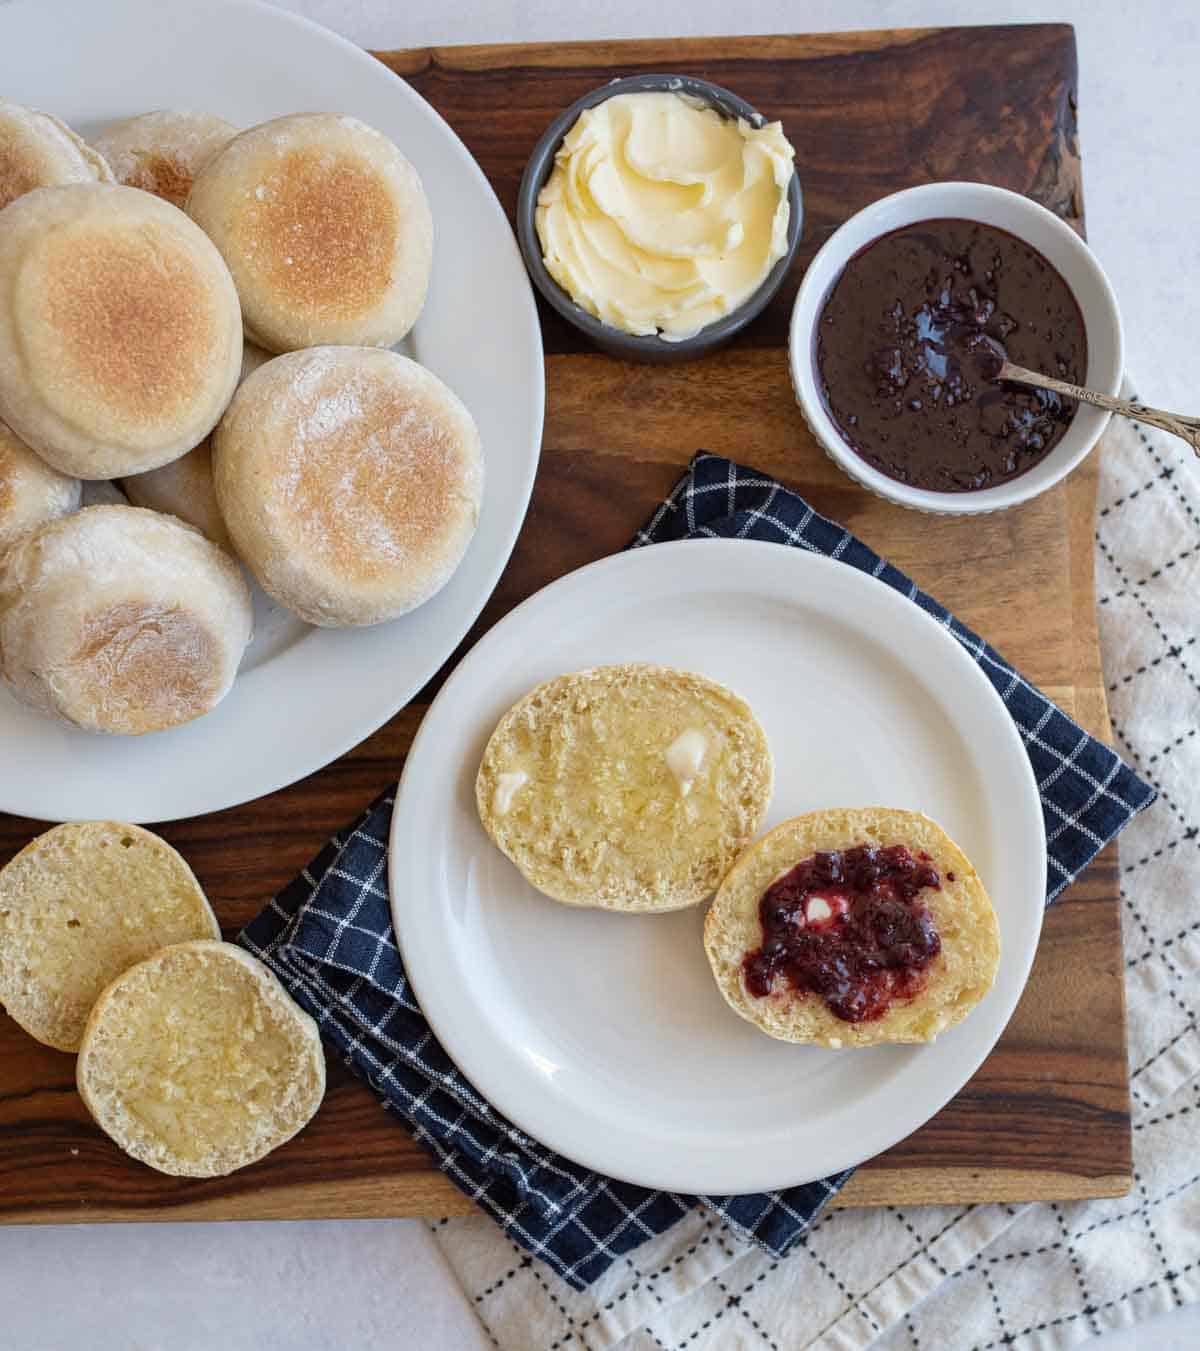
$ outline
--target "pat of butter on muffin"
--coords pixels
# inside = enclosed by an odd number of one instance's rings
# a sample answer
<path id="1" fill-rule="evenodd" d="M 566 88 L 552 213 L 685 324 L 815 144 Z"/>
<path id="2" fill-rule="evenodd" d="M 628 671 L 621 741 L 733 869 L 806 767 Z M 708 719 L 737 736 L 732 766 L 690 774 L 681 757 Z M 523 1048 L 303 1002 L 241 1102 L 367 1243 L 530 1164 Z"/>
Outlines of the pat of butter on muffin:
<path id="1" fill-rule="evenodd" d="M 686 796 L 690 793 L 694 780 L 700 773 L 708 747 L 708 742 L 703 732 L 695 728 L 687 728 L 677 736 L 665 752 L 667 766 L 678 781 L 681 795 Z"/>
<path id="2" fill-rule="evenodd" d="M 493 798 L 493 808 L 497 815 L 506 815 L 510 809 L 515 795 L 528 781 L 528 775 L 522 770 L 503 772 L 499 774 Z"/>

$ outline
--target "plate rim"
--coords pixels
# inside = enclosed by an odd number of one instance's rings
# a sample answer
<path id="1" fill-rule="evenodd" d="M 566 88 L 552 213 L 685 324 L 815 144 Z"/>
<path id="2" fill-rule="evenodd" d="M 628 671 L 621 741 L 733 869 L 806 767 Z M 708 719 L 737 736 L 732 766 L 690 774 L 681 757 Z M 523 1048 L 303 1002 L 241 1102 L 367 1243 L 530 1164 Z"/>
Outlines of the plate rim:
<path id="1" fill-rule="evenodd" d="M 191 7 L 189 22 L 226 22 L 230 13 L 253 12 L 269 23 L 300 30 L 329 47 L 340 49 L 346 61 L 382 74 L 400 90 L 400 98 L 438 129 L 448 147 L 489 197 L 523 282 L 519 307 L 510 317 L 513 332 L 523 331 L 529 345 L 533 377 L 521 401 L 530 416 L 531 449 L 522 474 L 508 477 L 517 487 L 517 505 L 488 566 L 482 568 L 475 596 L 445 629 L 445 637 L 429 647 L 429 655 L 414 664 L 414 675 L 396 687 L 397 693 L 370 704 L 370 713 L 349 720 L 346 729 L 329 743 L 341 747 L 331 754 L 327 746 L 305 756 L 294 748 L 279 769 L 242 781 L 230 796 L 215 775 L 195 782 L 189 801 L 156 807 L 157 791 L 148 781 L 141 793 L 149 809 L 125 814 L 140 825 L 195 818 L 242 806 L 295 785 L 350 753 L 400 712 L 455 653 L 491 598 L 513 552 L 527 516 L 540 461 L 545 422 L 545 352 L 536 298 L 510 221 L 487 175 L 452 125 L 411 84 L 366 49 L 308 17 L 260 0 L 205 0 Z M 37 792 L 28 792 L 29 776 L 15 765 L 12 775 L 0 775 L 0 812 L 47 821 L 82 820 L 98 813 L 51 810 L 51 799 L 62 794 L 60 789 L 43 783 Z M 71 10 L 65 0 L 13 0 L 0 7 L 0 32 L 10 23 L 20 29 L 22 11 L 44 14 L 47 9 Z M 143 11 L 159 12 L 155 0 L 109 0 L 104 21 L 110 26 Z M 16 703 L 23 716 L 48 723 L 48 734 L 79 735 L 116 744 L 141 738 L 108 738 L 63 726 Z M 239 672 L 236 680 L 260 683 L 263 666 Z M 157 739 L 205 722 L 205 717 L 153 736 Z M 485 495 L 488 475 L 497 473 L 501 467 L 485 461 Z M 113 773 L 125 773 L 121 765 L 113 765 Z"/>
<path id="2" fill-rule="evenodd" d="M 388 838 L 388 893 L 394 933 L 414 995 L 437 1041 L 480 1096 L 533 1140 L 581 1166 L 633 1185 L 686 1194 L 750 1194 L 808 1184 L 869 1160 L 919 1129 L 961 1091 L 1002 1037 L 1023 994 L 1038 950 L 1043 918 L 1047 853 L 1044 820 L 1036 777 L 1016 725 L 986 674 L 944 624 L 882 580 L 836 559 L 774 542 L 721 538 L 704 538 L 666 542 L 622 551 L 579 567 L 541 588 L 502 618 L 466 653 L 429 706 L 408 752 L 397 789 Z M 785 1177 L 752 1172 L 754 1161 L 736 1163 L 727 1175 L 703 1178 L 684 1176 L 673 1161 L 629 1168 L 587 1145 L 580 1149 L 536 1118 L 535 1094 L 512 1089 L 502 1076 L 490 1071 L 485 1050 L 476 1052 L 446 1009 L 454 1003 L 443 999 L 424 964 L 424 936 L 414 939 L 418 926 L 406 927 L 399 883 L 405 854 L 400 846 L 407 786 L 419 777 L 422 757 L 437 735 L 434 714 L 440 702 L 451 706 L 456 690 L 513 630 L 519 630 L 544 603 L 546 595 L 584 585 L 597 573 L 637 565 L 639 557 L 676 554 L 685 549 L 719 553 L 736 547 L 744 557 L 754 550 L 778 564 L 781 549 L 793 560 L 784 566 L 855 577 L 850 587 L 861 586 L 864 594 L 889 595 L 880 602 L 912 617 L 976 687 L 997 712 L 996 729 L 1017 757 L 1026 815 L 1035 834 L 1030 881 L 1037 874 L 1037 895 L 1043 902 L 1032 909 L 1033 926 L 1021 950 L 1009 958 L 1018 964 L 1010 1003 L 998 1020 L 994 1035 L 969 1055 L 909 1121 L 882 1144 L 865 1154 L 851 1146 L 842 1150 L 833 1165 L 804 1170 Z"/>

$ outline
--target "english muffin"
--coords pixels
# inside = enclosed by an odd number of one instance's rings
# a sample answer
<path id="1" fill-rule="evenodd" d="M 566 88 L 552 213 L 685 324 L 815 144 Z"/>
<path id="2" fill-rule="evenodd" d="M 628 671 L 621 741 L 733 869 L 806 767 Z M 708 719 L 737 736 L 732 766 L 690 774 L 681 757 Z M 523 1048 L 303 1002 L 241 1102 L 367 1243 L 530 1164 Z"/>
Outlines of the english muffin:
<path id="1" fill-rule="evenodd" d="M 324 344 L 391 346 L 411 329 L 423 305 L 431 272 L 433 231 L 429 206 L 416 170 L 385 135 L 353 117 L 325 113 L 287 115 L 241 133 L 199 172 L 188 201 L 187 211 L 210 236 L 231 268 L 241 300 L 247 338 L 272 351 L 283 352 Z"/>
<path id="2" fill-rule="evenodd" d="M 37 710 L 89 731 L 141 735 L 186 723 L 211 710 L 228 692 L 251 634 L 252 613 L 249 590 L 234 559 L 194 529 L 171 517 L 129 506 L 93 506 L 24 535 L 0 558 L 0 675 L 16 697 Z"/>
<path id="3" fill-rule="evenodd" d="M 269 969 L 230 943 L 197 941 L 166 947 L 116 978 L 99 997 L 85 1029 L 76 1068 L 78 1090 L 97 1124 L 129 1155 L 164 1173 L 190 1177 L 220 1177 L 257 1161 L 294 1136 L 315 1114 L 326 1088 L 324 1056 L 315 1022 L 293 1002 Z"/>
<path id="4" fill-rule="evenodd" d="M 90 147 L 63 123 L 49 115 L 0 97 L 0 210 L 34 188 L 74 183 L 113 182 L 113 173 L 101 154 Z"/>
<path id="5" fill-rule="evenodd" d="M 190 939 L 219 939 L 219 927 L 201 887 L 183 858 L 162 839 L 136 826 L 106 820 L 62 824 L 37 837 L 0 870 L 0 1003 L 23 1029 L 38 1040 L 63 1051 L 78 1051 L 86 1021 L 101 991 L 122 972 L 164 946 Z"/>
<path id="6" fill-rule="evenodd" d="M 49 464 L 82 479 L 104 479 L 142 472 L 173 460 L 198 444 L 211 430 L 227 404 L 238 379 L 243 354 L 240 313 L 230 273 L 209 240 L 181 211 L 145 192 L 121 186 L 96 184 L 33 189 L 0 213 L 0 417 Z"/>
<path id="7" fill-rule="evenodd" d="M 81 502 L 82 486 L 79 480 L 60 474 L 35 455 L 4 423 L 0 421 L 0 552 L 20 535 L 33 528 L 77 510 Z"/>
<path id="8" fill-rule="evenodd" d="M 367 625 L 391 619 L 428 600 L 451 578 L 474 532 L 482 502 L 483 463 L 478 431 L 467 409 L 443 383 L 420 365 L 396 353 L 371 348 L 323 347 L 277 357 L 251 375 L 239 389 L 214 439 L 214 474 L 219 507 L 238 554 L 267 593 L 308 622 L 322 626 Z"/>
<path id="9" fill-rule="evenodd" d="M 196 173 L 239 132 L 234 125 L 212 114 L 191 111 L 157 110 L 127 118 L 109 125 L 93 141 L 94 148 L 104 157 L 119 183 L 149 192 L 181 208 L 186 204 Z"/>
<path id="10" fill-rule="evenodd" d="M 632 912 L 668 911 L 696 904 L 712 894 L 731 864 L 760 826 L 771 796 L 773 769 L 765 734 L 746 703 L 733 692 L 701 675 L 653 665 L 630 664 L 600 667 L 554 678 L 531 691 L 503 716 L 487 744 L 476 781 L 478 815 L 491 838 L 533 886 L 558 902 Z"/>
<path id="11" fill-rule="evenodd" d="M 774 1038 L 835 1049 L 928 1041 L 966 1017 L 993 985 L 999 961 L 999 929 L 990 899 L 973 865 L 940 827 L 921 813 L 876 807 L 819 811 L 785 821 L 741 856 L 726 876 L 705 920 L 705 949 L 722 994 L 737 1013 Z"/>

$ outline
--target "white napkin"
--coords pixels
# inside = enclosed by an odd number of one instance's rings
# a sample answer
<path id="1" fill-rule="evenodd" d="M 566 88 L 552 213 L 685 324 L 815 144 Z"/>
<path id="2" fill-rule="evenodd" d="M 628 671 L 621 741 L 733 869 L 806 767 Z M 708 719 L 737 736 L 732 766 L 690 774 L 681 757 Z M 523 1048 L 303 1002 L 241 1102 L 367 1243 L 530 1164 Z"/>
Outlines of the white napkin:
<path id="1" fill-rule="evenodd" d="M 908 1351 L 1064 1347 L 1200 1299 L 1200 1041 L 1195 990 L 1200 971 L 1200 916 L 1195 887 L 1200 837 L 1200 465 L 1182 442 L 1117 420 L 1106 439 L 1102 455 L 1096 562 L 1101 643 L 1117 750 L 1161 792 L 1157 804 L 1134 820 L 1120 839 L 1133 1095 L 1135 1184 L 1130 1196 L 1112 1201 L 825 1212 L 794 1254 L 775 1262 L 699 1211 L 616 1265 L 590 1290 L 578 1294 L 509 1242 L 488 1218 L 440 1220 L 433 1233 L 500 1351 L 606 1351 L 713 1351 L 730 1348 Z"/>

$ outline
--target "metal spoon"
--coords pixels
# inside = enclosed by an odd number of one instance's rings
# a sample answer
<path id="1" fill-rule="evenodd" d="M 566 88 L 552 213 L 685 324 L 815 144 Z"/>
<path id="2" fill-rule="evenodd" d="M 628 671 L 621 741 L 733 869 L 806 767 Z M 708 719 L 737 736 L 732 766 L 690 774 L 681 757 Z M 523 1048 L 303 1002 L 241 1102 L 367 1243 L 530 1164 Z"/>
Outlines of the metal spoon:
<path id="1" fill-rule="evenodd" d="M 1005 380 L 1046 389 L 1059 394 L 1156 427 L 1183 439 L 1200 456 L 1200 418 L 1179 415 L 1148 407 L 1138 402 L 1113 397 L 1018 366 L 1004 359 L 997 370 L 987 372 L 996 380 Z"/>

